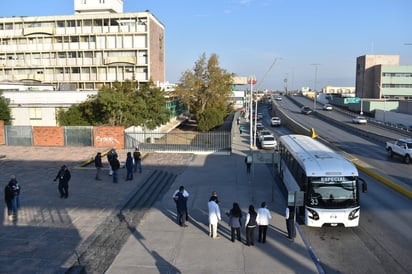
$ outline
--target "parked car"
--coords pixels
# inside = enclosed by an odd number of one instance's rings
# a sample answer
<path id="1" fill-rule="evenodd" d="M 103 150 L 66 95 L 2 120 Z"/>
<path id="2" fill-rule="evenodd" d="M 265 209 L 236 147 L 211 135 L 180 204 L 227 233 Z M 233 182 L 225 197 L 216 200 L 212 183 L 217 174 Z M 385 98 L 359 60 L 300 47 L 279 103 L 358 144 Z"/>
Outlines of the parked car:
<path id="1" fill-rule="evenodd" d="M 324 104 L 323 106 L 323 110 L 330 111 L 334 110 L 333 109 L 332 105 L 328 104 Z"/>
<path id="2" fill-rule="evenodd" d="M 301 109 L 301 113 L 308 115 L 312 113 L 313 112 L 311 108 L 307 106 L 303 106 Z"/>
<path id="3" fill-rule="evenodd" d="M 281 101 L 282 99 L 282 97 L 280 96 L 276 96 L 274 99 L 277 101 Z"/>
<path id="4" fill-rule="evenodd" d="M 353 123 L 358 124 L 367 124 L 367 119 L 363 116 L 357 116 L 353 118 L 352 121 Z"/>
<path id="5" fill-rule="evenodd" d="M 277 142 L 274 136 L 270 136 L 268 135 L 263 137 L 260 142 L 262 148 L 265 149 L 273 149 L 277 146 Z"/>
<path id="6" fill-rule="evenodd" d="M 281 124 L 281 119 L 278 117 L 272 117 L 271 120 L 271 126 L 280 126 Z"/>

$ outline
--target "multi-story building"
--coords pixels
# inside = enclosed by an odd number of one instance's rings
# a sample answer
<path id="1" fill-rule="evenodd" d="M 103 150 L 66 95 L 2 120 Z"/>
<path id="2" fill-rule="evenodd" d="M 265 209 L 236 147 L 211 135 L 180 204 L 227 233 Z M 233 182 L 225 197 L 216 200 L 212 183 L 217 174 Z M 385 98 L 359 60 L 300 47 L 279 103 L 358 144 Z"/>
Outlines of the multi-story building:
<path id="1" fill-rule="evenodd" d="M 356 96 L 362 98 L 380 99 L 399 100 L 412 100 L 412 66 L 400 66 L 400 55 L 365 55 L 357 58 L 356 69 Z"/>
<path id="2" fill-rule="evenodd" d="M 74 0 L 75 15 L 29 17 L 19 16 L 7 18 L 0 18 L 0 81 L 23 82 L 38 82 L 53 85 L 55 90 L 96 90 L 115 81 L 134 80 L 140 82 L 146 82 L 151 79 L 156 83 L 165 82 L 165 72 L 164 25 L 148 11 L 129 13 L 123 13 L 123 0 Z"/>

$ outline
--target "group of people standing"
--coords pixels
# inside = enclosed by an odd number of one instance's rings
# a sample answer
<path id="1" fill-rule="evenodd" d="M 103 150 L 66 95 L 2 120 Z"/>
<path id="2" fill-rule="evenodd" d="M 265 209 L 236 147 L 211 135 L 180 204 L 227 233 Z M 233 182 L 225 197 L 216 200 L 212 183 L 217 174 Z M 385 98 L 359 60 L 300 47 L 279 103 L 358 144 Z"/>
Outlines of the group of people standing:
<path id="1" fill-rule="evenodd" d="M 142 171 L 142 164 L 141 166 L 142 156 L 139 147 L 135 147 L 134 152 L 127 152 L 125 165 L 126 171 L 126 181 L 133 180 L 133 174 L 138 171 L 141 173 Z M 118 183 L 118 173 L 121 166 L 120 163 L 118 154 L 115 148 L 112 148 L 107 155 L 107 160 L 109 164 L 109 176 L 112 176 L 113 183 Z M 100 151 L 95 155 L 94 161 L 96 169 L 96 175 L 95 179 L 99 181 L 102 180 L 101 176 L 101 172 L 103 167 L 102 160 L 102 155 Z"/>
<path id="2" fill-rule="evenodd" d="M 266 241 L 267 228 L 272 217 L 270 212 L 265 202 L 261 202 L 261 206 L 256 212 L 253 205 L 249 205 L 248 211 L 244 225 L 246 232 L 246 246 L 254 245 L 255 233 L 255 228 L 258 227 L 258 242 L 265 243 Z M 214 239 L 219 239 L 218 230 L 218 224 L 222 219 L 220 207 L 220 202 L 216 191 L 213 191 L 207 204 L 208 208 L 209 236 Z M 178 226 L 187 227 L 187 222 L 189 217 L 187 203 L 189 197 L 189 193 L 184 186 L 180 186 L 173 194 L 172 197 L 176 205 L 177 214 L 176 214 Z M 241 242 L 242 211 L 238 203 L 234 202 L 231 209 L 225 214 L 229 217 L 228 224 L 231 229 L 231 241 L 235 243 L 235 239 Z"/>

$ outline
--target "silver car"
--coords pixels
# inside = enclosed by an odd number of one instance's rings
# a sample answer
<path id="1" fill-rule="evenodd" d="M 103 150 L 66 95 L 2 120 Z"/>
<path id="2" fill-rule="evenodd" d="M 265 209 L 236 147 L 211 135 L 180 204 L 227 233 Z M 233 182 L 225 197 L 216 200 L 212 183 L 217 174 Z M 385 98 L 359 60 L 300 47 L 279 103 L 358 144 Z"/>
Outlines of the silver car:
<path id="1" fill-rule="evenodd" d="M 353 118 L 352 121 L 353 123 L 358 124 L 367 124 L 367 119 L 363 116 L 357 116 Z"/>

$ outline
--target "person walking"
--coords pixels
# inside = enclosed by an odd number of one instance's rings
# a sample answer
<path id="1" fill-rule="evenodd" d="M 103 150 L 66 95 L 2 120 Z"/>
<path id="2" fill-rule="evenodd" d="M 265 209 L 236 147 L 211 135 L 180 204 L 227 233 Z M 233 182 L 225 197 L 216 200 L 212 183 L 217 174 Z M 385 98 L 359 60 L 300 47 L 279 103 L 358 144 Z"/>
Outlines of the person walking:
<path id="1" fill-rule="evenodd" d="M 247 169 L 247 173 L 250 173 L 252 161 L 252 156 L 245 156 L 245 162 Z"/>
<path id="2" fill-rule="evenodd" d="M 295 238 L 295 233 L 294 216 L 295 212 L 294 207 L 290 206 L 291 207 L 286 207 L 285 215 L 287 231 L 288 233 L 288 238 L 293 240 L 294 236 Z"/>
<path id="3" fill-rule="evenodd" d="M 186 197 L 186 204 L 189 197 L 189 193 L 184 186 L 181 186 L 177 189 L 176 189 L 172 196 L 172 198 L 176 203 L 175 197 L 180 190 L 180 188 L 183 188 L 183 196 Z M 186 207 L 186 221 L 190 220 L 189 219 L 188 207 L 187 209 Z M 178 214 L 177 216 L 177 221 L 179 224 Z M 176 205 L 177 207 L 177 204 Z M 178 212 L 178 209 L 177 210 Z"/>
<path id="4" fill-rule="evenodd" d="M 183 227 L 187 227 L 186 221 L 187 201 L 187 197 L 184 196 L 184 187 L 182 186 L 180 186 L 179 190 L 176 194 L 174 198 L 176 204 L 177 212 L 177 216 L 178 224 Z"/>
<path id="5" fill-rule="evenodd" d="M 257 224 L 256 222 L 257 214 L 255 210 L 253 205 L 249 205 L 249 210 L 247 215 L 245 224 L 246 230 L 246 244 L 247 246 L 254 245 L 254 230 Z"/>
<path id="6" fill-rule="evenodd" d="M 231 229 L 231 241 L 234 242 L 235 240 L 235 233 L 236 231 L 236 236 L 238 241 L 241 241 L 241 233 L 240 229 L 241 225 L 241 221 L 242 213 L 238 203 L 234 202 L 232 208 L 227 214 L 229 218 L 229 222 L 228 223 Z"/>
<path id="7" fill-rule="evenodd" d="M 257 214 L 258 235 L 258 242 L 266 243 L 266 236 L 267 230 L 269 223 L 269 221 L 272 217 L 269 210 L 267 208 L 266 202 L 262 202 L 261 207 L 258 209 Z"/>
<path id="8" fill-rule="evenodd" d="M 112 148 L 107 155 L 107 159 L 109 164 L 109 176 L 112 176 L 113 175 L 113 171 L 111 166 L 111 162 L 113 159 L 118 157 L 117 153 L 115 149 L 116 148 Z"/>
<path id="9" fill-rule="evenodd" d="M 5 193 L 5 201 L 7 206 L 8 216 L 8 217 L 10 221 L 15 220 L 17 220 L 18 212 L 20 208 L 20 196 L 21 188 L 16 179 L 15 175 L 11 175 L 10 180 L 6 186 L 4 191 Z"/>
<path id="10" fill-rule="evenodd" d="M 118 183 L 118 172 L 120 168 L 120 163 L 118 159 L 117 155 L 118 154 L 114 155 L 110 163 L 111 168 L 112 172 L 113 183 Z"/>
<path id="11" fill-rule="evenodd" d="M 139 147 L 136 147 L 134 153 L 133 151 L 134 165 L 134 172 L 137 172 L 138 169 L 140 174 L 142 172 L 141 159 L 141 153 Z"/>
<path id="12" fill-rule="evenodd" d="M 217 239 L 221 237 L 217 234 L 218 227 L 218 223 L 221 219 L 221 215 L 219 206 L 216 202 L 216 197 L 214 196 L 213 195 L 208 203 L 209 223 L 209 237 L 210 235 L 213 239 Z"/>
<path id="13" fill-rule="evenodd" d="M 71 179 L 71 174 L 66 165 L 63 165 L 60 169 L 56 176 L 54 180 L 55 182 L 58 178 L 59 180 L 58 189 L 60 194 L 60 198 L 68 198 L 69 193 L 68 192 L 68 188 L 69 188 L 68 184 L 70 179 Z"/>
<path id="14" fill-rule="evenodd" d="M 127 172 L 126 181 L 131 180 L 133 180 L 133 169 L 134 167 L 133 160 L 131 152 L 127 152 L 126 164 L 125 162 Z"/>
<path id="15" fill-rule="evenodd" d="M 103 167 L 101 155 L 101 152 L 98 152 L 95 157 L 94 161 L 96 169 L 96 175 L 95 180 L 99 180 L 98 181 L 102 180 L 101 177 L 101 171 Z"/>
<path id="16" fill-rule="evenodd" d="M 239 131 L 241 135 L 242 134 L 244 130 L 244 128 L 241 124 L 239 127 Z"/>

